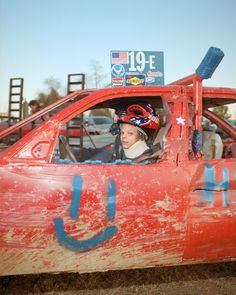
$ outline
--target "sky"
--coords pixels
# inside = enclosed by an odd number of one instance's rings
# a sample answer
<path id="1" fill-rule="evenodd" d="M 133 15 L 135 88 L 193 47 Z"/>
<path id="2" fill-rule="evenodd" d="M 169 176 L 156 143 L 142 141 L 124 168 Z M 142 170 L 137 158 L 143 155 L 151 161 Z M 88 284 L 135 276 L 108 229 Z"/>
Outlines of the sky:
<path id="1" fill-rule="evenodd" d="M 236 88 L 236 0 L 230 0 L 177 0 L 163 0 L 135 1 L 121 0 L 117 1 L 109 0 L 8 0 L 0 0 L 0 112 L 7 111 L 8 107 L 9 85 L 9 79 L 15 77 L 24 77 L 24 98 L 28 100 L 34 99 L 39 91 L 46 91 L 44 80 L 53 77 L 62 84 L 62 91 L 66 89 L 67 75 L 71 73 L 91 73 L 91 63 L 93 59 L 100 64 L 109 84 L 111 75 L 110 50 L 147 51 L 164 51 L 164 63 L 165 85 L 193 73 L 211 46 L 219 48 L 226 54 L 224 58 L 211 79 L 204 80 L 203 86 L 229 87 Z M 236 108 L 230 111 L 236 118 Z"/>

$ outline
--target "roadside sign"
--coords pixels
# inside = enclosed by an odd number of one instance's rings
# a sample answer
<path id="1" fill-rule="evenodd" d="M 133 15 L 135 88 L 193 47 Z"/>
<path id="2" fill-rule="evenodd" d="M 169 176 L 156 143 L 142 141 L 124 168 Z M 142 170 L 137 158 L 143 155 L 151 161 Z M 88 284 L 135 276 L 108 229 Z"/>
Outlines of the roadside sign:
<path id="1" fill-rule="evenodd" d="M 152 86 L 157 85 L 164 85 L 164 53 L 160 51 L 111 51 L 111 82 L 112 86 L 129 86 L 148 85 Z"/>

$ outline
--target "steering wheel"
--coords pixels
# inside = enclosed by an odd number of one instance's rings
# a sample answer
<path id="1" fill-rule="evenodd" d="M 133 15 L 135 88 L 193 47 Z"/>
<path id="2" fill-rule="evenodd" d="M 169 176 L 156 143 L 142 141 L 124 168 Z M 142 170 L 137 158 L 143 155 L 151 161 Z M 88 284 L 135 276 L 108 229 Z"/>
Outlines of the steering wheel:
<path id="1" fill-rule="evenodd" d="M 63 158 L 61 159 L 68 158 L 73 162 L 77 162 L 77 160 L 72 152 L 68 143 L 65 137 L 66 136 L 60 135 L 59 136 L 59 146 L 60 156 Z"/>

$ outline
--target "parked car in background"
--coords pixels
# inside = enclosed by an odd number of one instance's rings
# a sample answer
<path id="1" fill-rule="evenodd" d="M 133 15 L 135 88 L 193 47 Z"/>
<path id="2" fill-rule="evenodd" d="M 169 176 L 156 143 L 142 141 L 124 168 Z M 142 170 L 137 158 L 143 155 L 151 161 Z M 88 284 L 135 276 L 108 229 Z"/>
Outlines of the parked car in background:
<path id="1" fill-rule="evenodd" d="M 31 123 L 24 125 L 22 128 L 16 131 L 5 138 L 1 140 L 0 139 L 0 143 L 2 142 L 6 144 L 10 144 L 15 143 L 18 139 L 22 137 L 26 134 L 33 129 L 32 124 L 33 123 Z M 0 121 L 0 132 L 4 131 L 5 130 L 11 126 L 17 123 L 19 121 L 15 120 L 11 123 L 10 124 L 8 119 L 7 119 Z"/>
<path id="2" fill-rule="evenodd" d="M 63 127 L 63 131 L 61 133 L 62 135 L 72 137 L 80 137 L 81 133 L 81 122 L 79 117 L 76 117 Z M 83 122 L 82 128 L 83 132 L 82 131 L 83 136 L 92 135 L 97 135 L 102 133 L 102 130 L 96 126 L 95 125 L 92 120 L 89 120 L 89 122 L 86 118 Z"/>
<path id="3" fill-rule="evenodd" d="M 8 120 L 6 119 L 2 120 L 0 122 L 0 131 L 2 131 L 8 128 L 9 126 Z"/>
<path id="4" fill-rule="evenodd" d="M 84 123 L 86 127 L 86 125 L 96 128 L 94 129 L 98 131 L 98 134 L 104 133 L 108 133 L 110 128 L 113 123 L 113 121 L 110 117 L 104 116 L 91 116 L 86 118 L 85 117 Z"/>

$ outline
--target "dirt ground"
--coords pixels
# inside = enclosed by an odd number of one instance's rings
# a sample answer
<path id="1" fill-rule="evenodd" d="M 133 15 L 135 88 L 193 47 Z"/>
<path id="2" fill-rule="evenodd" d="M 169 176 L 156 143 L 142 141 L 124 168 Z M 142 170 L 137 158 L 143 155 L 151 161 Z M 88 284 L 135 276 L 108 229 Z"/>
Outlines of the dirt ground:
<path id="1" fill-rule="evenodd" d="M 112 271 L 101 273 L 79 274 L 80 273 L 28 275 L 0 277 L 0 294 L 9 295 L 39 294 L 50 295 L 54 294 L 67 295 L 72 295 L 76 294 L 83 295 L 129 295 L 133 294 L 158 295 L 196 295 L 236 295 L 236 262 L 230 262 L 228 263 L 208 264 L 184 266 L 141 269 L 117 271 Z"/>

